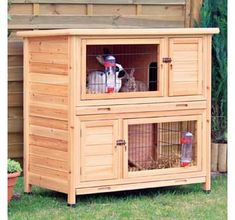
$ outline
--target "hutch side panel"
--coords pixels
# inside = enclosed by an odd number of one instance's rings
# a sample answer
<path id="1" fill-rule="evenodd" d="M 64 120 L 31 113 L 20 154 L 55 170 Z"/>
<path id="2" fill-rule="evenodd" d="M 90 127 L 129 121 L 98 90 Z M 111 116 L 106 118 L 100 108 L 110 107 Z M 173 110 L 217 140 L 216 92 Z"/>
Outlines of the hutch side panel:
<path id="1" fill-rule="evenodd" d="M 26 119 L 26 139 L 28 140 L 25 147 L 26 154 L 25 155 L 25 160 L 28 166 L 25 166 L 25 176 L 28 176 L 28 184 L 36 185 L 56 190 L 62 192 L 68 192 L 68 104 L 69 106 L 68 96 L 69 70 L 68 37 L 41 37 L 39 38 L 32 38 L 26 39 L 27 54 L 28 58 L 28 67 L 25 73 L 27 78 L 25 94 L 26 99 L 25 112 L 27 112 Z"/>

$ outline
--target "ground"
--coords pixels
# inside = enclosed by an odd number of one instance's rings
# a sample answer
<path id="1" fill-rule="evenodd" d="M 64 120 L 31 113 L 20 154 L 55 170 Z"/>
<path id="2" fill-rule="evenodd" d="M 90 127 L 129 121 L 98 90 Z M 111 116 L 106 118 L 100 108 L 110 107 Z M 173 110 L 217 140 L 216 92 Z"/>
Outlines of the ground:
<path id="1" fill-rule="evenodd" d="M 23 194 L 23 179 L 19 178 L 15 192 L 21 193 L 21 198 L 17 200 L 15 198 L 10 204 L 8 214 L 11 220 L 58 220 L 75 220 L 79 219 L 86 220 L 93 220 L 97 219 L 104 220 L 149 220 L 162 219 L 167 220 L 176 219 L 185 220 L 183 219 L 208 220 L 223 220 L 227 219 L 227 176 L 218 176 L 213 178 L 212 185 L 212 189 L 210 194 L 205 194 L 201 188 L 201 184 L 197 184 L 173 187 L 160 188 L 122 192 L 99 194 L 91 195 L 77 196 L 77 204 L 76 208 L 67 207 L 66 199 L 66 195 L 35 187 L 33 187 L 33 194 L 29 195 Z"/>

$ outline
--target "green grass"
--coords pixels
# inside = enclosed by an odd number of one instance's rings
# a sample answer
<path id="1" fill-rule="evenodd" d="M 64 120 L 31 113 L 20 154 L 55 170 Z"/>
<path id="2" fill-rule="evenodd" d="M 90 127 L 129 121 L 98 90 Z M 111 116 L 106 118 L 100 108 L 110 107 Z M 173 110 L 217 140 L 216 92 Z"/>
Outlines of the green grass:
<path id="1" fill-rule="evenodd" d="M 66 199 L 66 195 L 42 189 L 38 187 L 33 187 L 33 194 L 29 195 L 23 194 L 23 182 L 22 178 L 19 179 L 15 191 L 21 193 L 21 198 L 18 200 L 14 200 L 10 203 L 8 213 L 9 219 L 24 220 L 55 220 L 76 220 L 74 219 L 91 220 L 97 219 L 104 220 L 119 220 L 126 219 L 130 220 L 173 219 L 218 220 L 226 219 L 227 213 L 227 178 L 224 176 L 218 176 L 212 180 L 212 190 L 210 194 L 205 194 L 201 188 L 201 184 L 188 185 L 184 186 L 170 187 L 131 191 L 91 195 L 77 196 L 77 204 L 76 208 L 71 208 L 67 207 Z"/>

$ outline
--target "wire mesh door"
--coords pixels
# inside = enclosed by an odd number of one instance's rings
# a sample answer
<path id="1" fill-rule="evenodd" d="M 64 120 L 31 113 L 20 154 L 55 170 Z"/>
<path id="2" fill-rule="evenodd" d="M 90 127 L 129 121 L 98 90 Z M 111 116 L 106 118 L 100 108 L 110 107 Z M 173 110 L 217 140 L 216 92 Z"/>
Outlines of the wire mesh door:
<path id="1" fill-rule="evenodd" d="M 83 45 L 83 63 L 82 78 L 83 76 L 82 85 L 82 98 L 85 99 L 121 98 L 130 97 L 160 96 L 162 91 L 161 88 L 161 76 L 162 72 L 159 64 L 162 59 L 161 45 L 163 40 L 157 39 L 148 39 L 144 41 L 140 39 L 135 39 L 134 44 L 132 39 L 119 39 L 118 41 L 114 39 L 109 39 L 109 44 L 105 41 L 99 40 L 99 44 L 94 44 L 95 41 L 90 42 L 88 39 Z"/>
<path id="2" fill-rule="evenodd" d="M 127 168 L 128 172 L 135 172 L 153 170 L 158 170 L 176 168 L 191 168 L 197 166 L 198 142 L 198 120 L 189 120 L 187 121 L 159 122 L 150 123 L 130 124 L 127 125 L 128 150 L 127 155 Z"/>

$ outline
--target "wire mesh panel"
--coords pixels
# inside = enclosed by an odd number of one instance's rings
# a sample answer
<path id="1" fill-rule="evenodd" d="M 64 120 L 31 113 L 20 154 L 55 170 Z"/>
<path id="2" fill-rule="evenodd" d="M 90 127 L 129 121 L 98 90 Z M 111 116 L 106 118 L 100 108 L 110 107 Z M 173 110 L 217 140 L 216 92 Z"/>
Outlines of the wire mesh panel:
<path id="1" fill-rule="evenodd" d="M 124 92 L 133 92 L 154 91 L 158 91 L 159 87 L 158 82 L 158 69 L 159 45 L 155 44 L 138 44 L 136 45 L 87 45 L 86 68 L 86 93 L 89 94 L 106 93 L 113 92 L 117 93 Z M 115 64 L 115 68 L 112 73 L 107 58 L 109 56 L 113 56 Z M 108 90 L 110 84 L 113 90 Z"/>
<path id="2" fill-rule="evenodd" d="M 195 121 L 185 121 L 183 122 L 177 122 L 155 123 L 148 124 L 128 125 L 128 171 L 136 171 L 157 169 L 170 168 L 181 167 L 186 165 L 183 162 L 185 155 L 185 150 L 190 152 L 186 154 L 189 159 L 187 166 L 196 166 L 197 132 L 196 128 L 197 122 Z M 186 134 L 191 134 L 190 139 L 193 142 L 185 141 Z"/>

